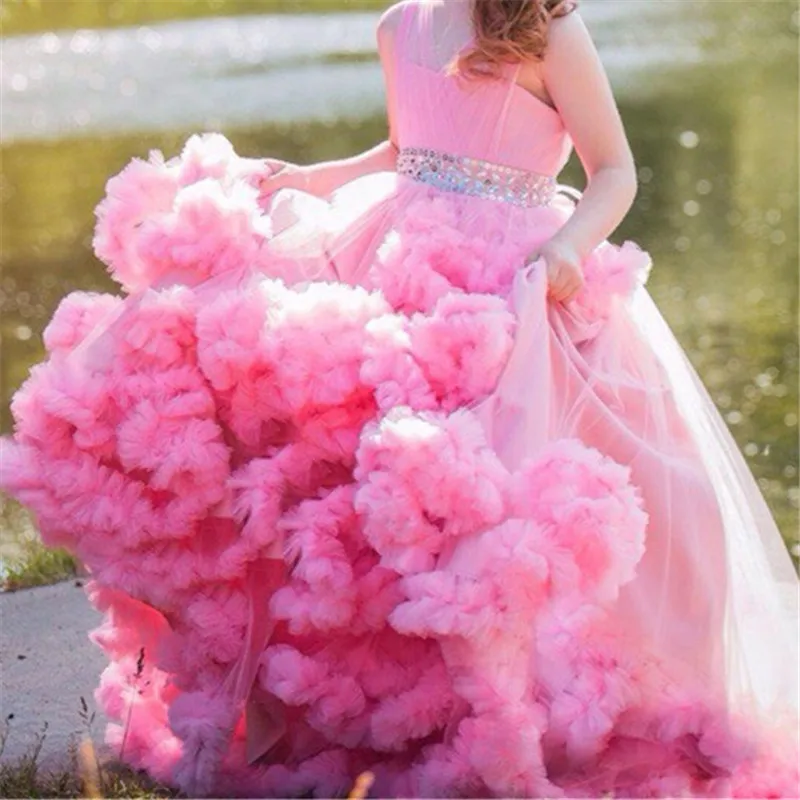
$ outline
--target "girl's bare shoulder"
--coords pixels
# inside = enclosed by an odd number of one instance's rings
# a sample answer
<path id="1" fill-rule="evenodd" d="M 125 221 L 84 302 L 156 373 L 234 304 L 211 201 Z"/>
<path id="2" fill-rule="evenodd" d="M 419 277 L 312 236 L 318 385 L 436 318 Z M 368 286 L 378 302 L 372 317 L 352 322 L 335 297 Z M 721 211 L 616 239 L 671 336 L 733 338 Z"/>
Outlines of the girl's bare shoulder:
<path id="1" fill-rule="evenodd" d="M 403 14 L 406 7 L 411 6 L 417 7 L 431 4 L 437 0 L 399 0 L 399 2 L 395 2 L 381 14 L 378 24 L 378 33 L 387 36 L 391 36 L 397 31 Z"/>
<path id="2" fill-rule="evenodd" d="M 547 50 L 557 54 L 591 50 L 595 47 L 591 35 L 579 10 L 577 8 L 562 16 L 553 18 L 548 21 L 547 39 L 548 43 Z"/>

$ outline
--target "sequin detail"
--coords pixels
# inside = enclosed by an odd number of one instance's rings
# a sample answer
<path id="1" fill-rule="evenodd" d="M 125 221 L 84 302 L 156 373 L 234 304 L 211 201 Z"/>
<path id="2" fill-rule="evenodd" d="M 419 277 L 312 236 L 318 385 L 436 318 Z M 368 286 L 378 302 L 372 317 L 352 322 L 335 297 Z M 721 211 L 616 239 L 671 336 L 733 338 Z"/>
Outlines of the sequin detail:
<path id="1" fill-rule="evenodd" d="M 526 207 L 548 205 L 556 192 L 557 184 L 554 177 L 464 156 L 459 156 L 424 148 L 407 147 L 400 149 L 397 159 L 397 172 L 443 190 L 505 202 Z"/>

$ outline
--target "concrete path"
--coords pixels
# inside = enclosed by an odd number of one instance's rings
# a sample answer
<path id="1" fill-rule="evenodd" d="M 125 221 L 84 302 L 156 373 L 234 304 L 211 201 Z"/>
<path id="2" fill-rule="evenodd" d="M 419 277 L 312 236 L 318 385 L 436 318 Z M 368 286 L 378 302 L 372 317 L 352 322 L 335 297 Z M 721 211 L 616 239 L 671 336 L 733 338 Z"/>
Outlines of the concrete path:
<path id="1" fill-rule="evenodd" d="M 101 746 L 106 720 L 96 708 L 93 695 L 101 673 L 107 662 L 103 652 L 89 641 L 88 632 L 100 623 L 102 616 L 90 604 L 79 581 L 72 580 L 49 586 L 0 594 L 0 692 L 0 709 L 7 734 L 4 750 L 0 758 L 4 762 L 18 760 L 35 742 L 44 725 L 48 724 L 39 762 L 45 767 L 66 763 L 70 735 L 84 735 L 87 729 L 81 718 L 81 696 L 85 699 L 90 714 L 96 711 L 92 737 L 97 747 Z"/>

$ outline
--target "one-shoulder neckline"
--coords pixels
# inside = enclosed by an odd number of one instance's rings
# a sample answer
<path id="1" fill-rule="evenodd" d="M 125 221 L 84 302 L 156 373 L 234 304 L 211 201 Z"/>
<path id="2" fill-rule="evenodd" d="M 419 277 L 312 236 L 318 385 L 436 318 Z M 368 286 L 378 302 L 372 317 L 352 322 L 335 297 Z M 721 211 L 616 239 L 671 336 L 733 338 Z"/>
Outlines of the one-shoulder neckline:
<path id="1" fill-rule="evenodd" d="M 505 82 L 511 85 L 513 90 L 527 98 L 526 102 L 531 102 L 538 108 L 543 109 L 555 117 L 563 127 L 563 121 L 558 110 L 514 81 L 504 77 Z M 403 25 L 407 24 L 409 13 L 416 14 L 418 3 L 413 0 L 402 0 L 396 4 L 401 10 L 401 17 Z M 452 80 L 451 76 L 444 75 L 442 71 L 408 59 L 403 59 L 404 62 L 412 65 L 428 73 L 448 80 Z M 456 52 L 460 53 L 476 44 L 476 38 L 473 32 L 467 40 Z"/>
<path id="2" fill-rule="evenodd" d="M 513 80 L 504 79 L 518 94 L 534 103 L 536 107 L 543 109 L 553 115 L 561 122 L 561 117 L 557 109 L 550 105 L 540 98 L 535 95 Z M 450 76 L 445 75 L 442 71 L 411 60 L 404 59 L 404 63 L 409 64 L 424 71 L 429 74 L 434 75 L 446 80 L 453 80 Z"/>

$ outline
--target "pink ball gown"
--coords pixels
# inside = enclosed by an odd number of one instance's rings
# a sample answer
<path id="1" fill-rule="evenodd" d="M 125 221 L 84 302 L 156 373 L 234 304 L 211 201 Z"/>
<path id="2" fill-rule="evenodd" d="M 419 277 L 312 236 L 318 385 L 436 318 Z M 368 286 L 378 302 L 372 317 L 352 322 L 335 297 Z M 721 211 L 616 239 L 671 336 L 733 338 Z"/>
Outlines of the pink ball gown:
<path id="1" fill-rule="evenodd" d="M 600 796 L 794 797 L 798 795 L 798 580 L 759 489 L 704 388 L 644 287 L 651 258 L 633 242 L 600 244 L 586 261 L 584 289 L 566 305 L 549 300 L 543 262 L 523 267 L 525 257 L 568 220 L 576 204 L 555 180 L 573 148 L 559 113 L 518 86 L 511 72 L 500 81 L 465 85 L 440 69 L 454 51 L 446 37 L 433 40 L 429 9 L 407 3 L 390 54 L 382 53 L 401 149 L 396 170 L 351 180 L 327 200 L 283 189 L 261 207 L 251 168 L 219 133 L 191 137 L 179 158 L 135 160 L 110 181 L 97 213 L 95 248 L 128 295 L 70 294 L 44 332 L 49 359 L 36 367 L 13 399 L 15 434 L 4 442 L 1 486 L 35 511 L 45 543 L 70 548 L 90 569 L 89 597 L 107 619 L 91 636 L 110 658 L 96 695 L 111 723 L 105 738 L 118 757 L 193 796 L 344 795 L 362 772 L 373 772 L 375 796 L 595 797 Z"/>

